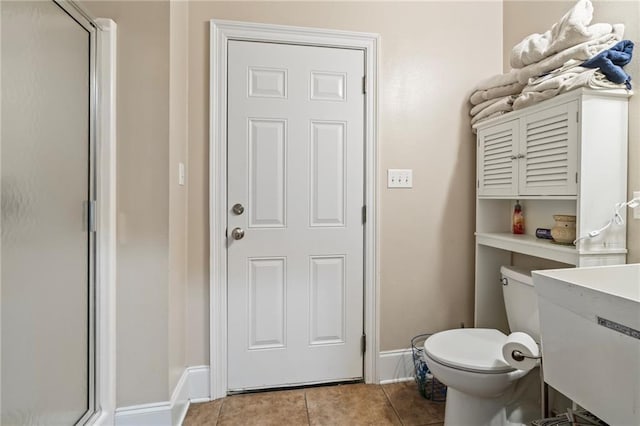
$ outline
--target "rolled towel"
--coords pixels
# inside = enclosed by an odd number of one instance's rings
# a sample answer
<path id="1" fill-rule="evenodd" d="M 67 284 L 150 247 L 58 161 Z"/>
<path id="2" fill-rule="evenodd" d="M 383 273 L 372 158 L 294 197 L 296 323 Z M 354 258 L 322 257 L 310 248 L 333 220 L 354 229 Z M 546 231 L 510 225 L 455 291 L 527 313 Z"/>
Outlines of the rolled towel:
<path id="1" fill-rule="evenodd" d="M 624 32 L 624 24 L 615 24 L 611 33 L 590 41 L 585 42 L 562 51 L 546 58 L 539 62 L 528 65 L 520 69 L 517 75 L 519 83 L 526 83 L 530 78 L 542 75 L 561 67 L 567 62 L 573 59 L 583 61 L 590 59 L 602 51 L 608 49 L 617 43 L 622 39 Z"/>
<path id="2" fill-rule="evenodd" d="M 470 111 L 470 116 L 474 116 L 489 106 L 500 100 L 502 98 L 495 98 L 483 102 L 473 107 Z"/>
<path id="3" fill-rule="evenodd" d="M 512 111 L 513 109 L 512 105 L 516 97 L 517 96 L 506 96 L 489 106 L 485 108 L 472 117 L 471 122 L 472 125 L 479 121 L 480 121 L 497 112 L 501 112 L 504 113 Z"/>
<path id="4" fill-rule="evenodd" d="M 517 82 L 508 85 L 492 88 L 485 90 L 480 90 L 473 93 L 470 98 L 471 105 L 478 105 L 488 100 L 499 98 L 502 98 L 506 96 L 520 94 L 525 85 L 526 84 L 518 83 Z"/>
<path id="5" fill-rule="evenodd" d="M 582 64 L 583 67 L 590 68 L 599 68 L 601 72 L 605 75 L 608 80 L 618 84 L 625 84 L 628 90 L 632 88 L 630 82 L 631 78 L 622 68 L 631 61 L 634 44 L 631 40 L 623 40 L 609 49 L 598 54 Z"/>
<path id="6" fill-rule="evenodd" d="M 579 44 L 599 38 L 612 32 L 612 25 L 604 23 L 588 26 L 593 16 L 593 6 L 590 0 L 579 0 L 551 29 L 542 34 L 530 34 L 513 48 L 510 55 L 510 63 L 513 68 L 521 68 L 540 61 L 545 58 Z"/>

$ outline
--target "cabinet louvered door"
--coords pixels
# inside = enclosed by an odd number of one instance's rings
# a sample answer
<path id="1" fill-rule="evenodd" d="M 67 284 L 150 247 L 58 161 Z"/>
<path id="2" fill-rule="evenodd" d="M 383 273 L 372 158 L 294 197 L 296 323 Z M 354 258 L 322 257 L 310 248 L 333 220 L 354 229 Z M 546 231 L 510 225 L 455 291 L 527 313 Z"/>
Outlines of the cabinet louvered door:
<path id="1" fill-rule="evenodd" d="M 568 103 L 521 118 L 519 164 L 519 192 L 523 195 L 577 195 L 577 132 L 578 108 L 576 101 Z"/>
<path id="2" fill-rule="evenodd" d="M 514 158 L 517 154 L 518 121 L 514 120 L 497 126 L 479 130 L 478 135 L 478 196 L 509 196 L 517 194 L 518 188 L 517 162 Z"/>

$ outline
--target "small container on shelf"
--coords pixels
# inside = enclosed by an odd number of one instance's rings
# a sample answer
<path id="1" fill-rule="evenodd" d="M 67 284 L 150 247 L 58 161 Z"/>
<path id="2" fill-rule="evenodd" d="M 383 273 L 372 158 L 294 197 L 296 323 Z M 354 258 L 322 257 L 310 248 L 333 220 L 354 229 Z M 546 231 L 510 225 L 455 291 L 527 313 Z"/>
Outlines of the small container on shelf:
<path id="1" fill-rule="evenodd" d="M 512 234 L 525 234 L 525 225 L 524 216 L 521 205 L 520 206 L 519 200 L 517 200 L 514 208 L 512 226 Z"/>
<path id="2" fill-rule="evenodd" d="M 576 238 L 576 215 L 553 215 L 555 222 L 555 226 L 551 230 L 551 234 L 555 243 L 566 245 L 573 245 Z"/>
<path id="3" fill-rule="evenodd" d="M 551 229 L 545 228 L 537 228 L 535 234 L 538 239 L 543 239 L 552 240 L 553 238 L 551 234 Z"/>

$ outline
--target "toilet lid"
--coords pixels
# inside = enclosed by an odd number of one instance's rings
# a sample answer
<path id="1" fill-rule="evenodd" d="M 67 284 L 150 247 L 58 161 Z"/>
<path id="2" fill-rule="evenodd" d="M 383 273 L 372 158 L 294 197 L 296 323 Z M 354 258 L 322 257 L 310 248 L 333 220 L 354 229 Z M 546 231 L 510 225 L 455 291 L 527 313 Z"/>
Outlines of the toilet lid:
<path id="1" fill-rule="evenodd" d="M 425 342 L 424 346 L 426 354 L 434 360 L 448 366 L 462 370 L 485 373 L 502 373 L 516 370 L 506 362 L 502 354 L 502 347 L 508 337 L 499 331 L 492 329 L 464 328 L 460 329 L 449 330 L 432 335 Z"/>

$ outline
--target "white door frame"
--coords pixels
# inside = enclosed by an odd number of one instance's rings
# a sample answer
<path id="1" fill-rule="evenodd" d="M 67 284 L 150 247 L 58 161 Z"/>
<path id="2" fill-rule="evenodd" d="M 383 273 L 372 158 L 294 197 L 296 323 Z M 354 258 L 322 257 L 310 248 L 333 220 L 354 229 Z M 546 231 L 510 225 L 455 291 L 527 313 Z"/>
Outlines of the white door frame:
<path id="1" fill-rule="evenodd" d="M 365 53 L 366 87 L 365 108 L 365 204 L 368 208 L 364 232 L 364 330 L 367 337 L 364 358 L 364 378 L 366 383 L 377 382 L 376 362 L 379 354 L 379 282 L 377 240 L 378 192 L 378 158 L 377 153 L 378 113 L 378 63 L 380 38 L 377 34 L 299 27 L 217 20 L 210 21 L 210 112 L 209 177 L 210 269 L 210 399 L 222 398 L 227 395 L 227 253 L 226 245 L 227 195 L 227 48 L 229 40 L 239 40 L 360 49 Z"/>

